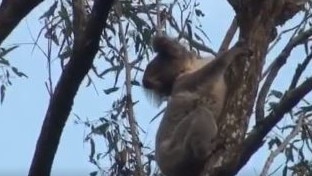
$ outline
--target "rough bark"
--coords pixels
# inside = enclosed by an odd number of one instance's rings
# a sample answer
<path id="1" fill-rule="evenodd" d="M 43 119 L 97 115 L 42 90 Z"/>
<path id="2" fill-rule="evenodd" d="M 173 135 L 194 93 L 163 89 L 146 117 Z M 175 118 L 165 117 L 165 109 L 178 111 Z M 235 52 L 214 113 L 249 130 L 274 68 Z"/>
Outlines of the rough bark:
<path id="1" fill-rule="evenodd" d="M 5 39 L 13 30 L 26 15 L 35 7 L 43 1 L 44 0 L 3 0 L 0 7 L 0 45 Z"/>
<path id="2" fill-rule="evenodd" d="M 227 82 L 229 86 L 229 91 L 225 107 L 218 123 L 220 133 L 216 142 L 217 147 L 207 162 L 203 175 L 215 175 L 219 176 L 224 175 L 234 175 L 246 164 L 249 159 L 263 144 L 263 139 L 266 135 L 286 113 L 297 104 L 300 99 L 295 101 L 290 97 L 285 97 L 279 104 L 281 109 L 278 114 L 273 113 L 274 118 L 269 118 L 258 127 L 253 130 L 253 134 L 246 139 L 246 133 L 249 121 L 256 96 L 263 65 L 269 43 L 271 42 L 274 36 L 276 26 L 284 23 L 298 12 L 302 8 L 302 4 L 295 0 L 265 0 L 261 1 L 253 0 L 228 0 L 233 7 L 237 15 L 238 26 L 240 30 L 240 34 L 239 38 L 244 40 L 254 54 L 249 58 L 239 58 L 235 61 L 226 77 Z M 307 83 L 305 91 L 300 91 L 301 93 L 299 97 L 303 97 L 311 87 L 307 86 L 310 83 Z"/>
<path id="3" fill-rule="evenodd" d="M 81 34 L 81 38 L 77 39 L 75 38 L 73 49 L 73 53 L 68 64 L 66 66 L 56 86 L 55 91 L 51 99 L 42 127 L 29 173 L 30 176 L 46 176 L 50 175 L 51 168 L 53 161 L 60 139 L 65 123 L 71 110 L 74 98 L 83 79 L 91 67 L 99 46 L 100 37 L 105 26 L 109 11 L 113 3 L 113 0 L 95 0 L 93 8 L 88 22 L 85 31 Z"/>

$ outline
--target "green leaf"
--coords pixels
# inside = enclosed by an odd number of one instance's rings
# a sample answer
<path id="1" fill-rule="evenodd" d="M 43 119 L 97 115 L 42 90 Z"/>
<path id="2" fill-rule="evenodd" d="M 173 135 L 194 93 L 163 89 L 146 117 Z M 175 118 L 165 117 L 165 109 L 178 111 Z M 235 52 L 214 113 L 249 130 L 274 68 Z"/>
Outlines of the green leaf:
<path id="1" fill-rule="evenodd" d="M 141 42 L 141 40 L 140 35 L 138 35 L 136 36 L 135 45 L 135 53 L 138 53 Z"/>
<path id="2" fill-rule="evenodd" d="M 59 54 L 59 58 L 63 60 L 70 57 L 72 52 L 71 48 L 67 47 L 63 52 Z"/>
<path id="3" fill-rule="evenodd" d="M 109 94 L 118 90 L 120 88 L 118 87 L 112 87 L 114 88 L 105 89 L 104 92 L 105 94 Z"/>
<path id="4" fill-rule="evenodd" d="M 18 71 L 19 70 L 15 67 L 10 68 L 12 69 L 12 70 L 17 76 L 21 77 L 25 76 L 24 77 L 28 78 L 29 77 L 22 72 Z"/>
<path id="5" fill-rule="evenodd" d="M 268 104 L 269 106 L 269 110 L 272 110 L 276 108 L 278 104 L 277 102 L 269 102 Z"/>
<path id="6" fill-rule="evenodd" d="M 55 32 L 52 32 L 51 38 L 54 43 L 58 46 L 59 46 L 59 41 Z"/>
<path id="7" fill-rule="evenodd" d="M 200 17 L 204 17 L 206 15 L 199 9 L 195 9 L 195 12 L 196 16 Z"/>
<path id="8" fill-rule="evenodd" d="M 283 95 L 283 93 L 279 91 L 275 90 L 271 90 L 270 94 L 269 95 L 269 96 L 273 96 L 277 98 L 281 98 Z"/>
<path id="9" fill-rule="evenodd" d="M 132 85 L 136 86 L 140 86 L 140 83 L 136 80 L 132 80 L 131 83 Z"/>
<path id="10" fill-rule="evenodd" d="M 276 144 L 278 148 L 278 146 L 282 143 L 281 142 L 276 136 L 273 140 L 272 138 L 268 143 L 269 147 L 269 149 L 272 149 L 273 145 Z"/>
<path id="11" fill-rule="evenodd" d="M 110 72 L 116 71 L 114 72 L 120 72 L 122 70 L 123 66 L 121 65 L 116 65 L 118 66 L 114 66 L 105 70 L 99 74 L 99 77 L 103 77 L 104 75 Z"/>
<path id="12" fill-rule="evenodd" d="M 294 158 L 292 148 L 288 147 L 287 149 L 286 147 L 285 154 L 288 162 L 289 160 L 293 162 L 294 162 Z"/>
<path id="13" fill-rule="evenodd" d="M 89 174 L 91 176 L 97 176 L 98 172 L 99 171 L 94 171 Z"/>
<path id="14" fill-rule="evenodd" d="M 3 57 L 9 53 L 10 52 L 19 47 L 20 46 L 16 45 L 14 46 L 13 46 L 9 48 L 2 48 L 1 52 L 0 53 L 0 58 L 4 59 L 1 57 Z"/>
<path id="15" fill-rule="evenodd" d="M 286 176 L 287 176 L 287 171 L 288 169 L 286 165 L 283 170 L 283 174 L 281 175 Z"/>
<path id="16" fill-rule="evenodd" d="M 6 87 L 3 85 L 1 85 L 0 90 L 0 96 L 1 98 L 0 101 L 2 105 L 4 99 Z"/>
<path id="17" fill-rule="evenodd" d="M 191 34 L 193 34 L 192 30 L 192 26 L 190 25 L 192 25 L 192 21 L 188 20 L 187 19 L 186 25 L 188 33 L 188 36 L 191 41 L 193 39 L 193 35 Z"/>
<path id="18" fill-rule="evenodd" d="M 312 111 L 312 105 L 308 106 L 305 106 L 301 107 L 302 111 L 307 112 Z"/>
<path id="19" fill-rule="evenodd" d="M 59 11 L 59 15 L 64 22 L 65 24 L 65 29 L 63 29 L 67 31 L 63 34 L 65 34 L 65 38 L 71 37 L 70 36 L 70 35 L 72 31 L 72 24 L 70 18 L 70 16 L 68 12 L 66 7 L 65 7 L 63 3 L 61 3 L 61 10 Z"/>
<path id="20" fill-rule="evenodd" d="M 7 65 L 5 66 L 10 66 L 9 61 L 5 60 L 7 59 L 1 58 L 0 59 L 0 64 Z"/>
<path id="21" fill-rule="evenodd" d="M 57 7 L 58 1 L 55 1 L 45 13 L 40 17 L 39 18 L 39 19 L 46 18 L 50 18 L 48 17 L 53 16 L 55 11 Z"/>
<path id="22" fill-rule="evenodd" d="M 203 41 L 200 36 L 196 33 L 194 35 L 196 40 L 199 40 L 203 42 Z"/>
<path id="23" fill-rule="evenodd" d="M 101 135 L 106 133 L 107 129 L 108 129 L 110 124 L 107 122 L 105 123 L 104 123 L 97 127 L 92 130 L 92 133 Z"/>
<path id="24" fill-rule="evenodd" d="M 95 143 L 93 139 L 91 138 L 89 138 L 90 144 L 90 153 L 89 157 L 90 161 L 92 161 L 95 153 Z"/>

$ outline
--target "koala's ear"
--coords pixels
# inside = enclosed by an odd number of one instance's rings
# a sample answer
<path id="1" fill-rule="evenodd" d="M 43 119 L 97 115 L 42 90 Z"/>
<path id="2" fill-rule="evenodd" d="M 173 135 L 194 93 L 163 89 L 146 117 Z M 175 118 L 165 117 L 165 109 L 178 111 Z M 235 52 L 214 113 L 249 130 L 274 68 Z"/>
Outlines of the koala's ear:
<path id="1" fill-rule="evenodd" d="M 155 36 L 152 41 L 152 45 L 155 52 L 156 52 L 160 55 L 167 56 L 175 58 L 178 58 L 186 54 L 187 52 L 187 51 L 177 40 L 164 36 Z"/>

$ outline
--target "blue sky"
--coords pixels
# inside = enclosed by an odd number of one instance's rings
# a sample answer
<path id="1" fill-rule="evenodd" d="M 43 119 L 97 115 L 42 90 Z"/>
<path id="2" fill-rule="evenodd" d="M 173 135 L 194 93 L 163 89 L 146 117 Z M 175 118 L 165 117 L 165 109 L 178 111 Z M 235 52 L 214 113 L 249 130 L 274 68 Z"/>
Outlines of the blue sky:
<path id="1" fill-rule="evenodd" d="M 7 56 L 12 64 L 28 75 L 29 79 L 23 78 L 19 78 L 13 79 L 13 85 L 7 89 L 4 103 L 0 107 L 0 137 L 2 145 L 0 147 L 0 176 L 4 173 L 14 173 L 20 175 L 27 175 L 37 140 L 49 101 L 49 96 L 44 83 L 47 79 L 47 66 L 45 57 L 37 50 L 31 52 L 33 45 L 22 44 L 16 51 Z M 102 94 L 98 95 L 92 87 L 85 88 L 85 82 L 81 87 L 75 99 L 73 110 L 66 124 L 54 162 L 52 171 L 52 175 L 60 175 L 60 173 L 68 173 L 78 175 L 86 175 L 96 169 L 88 162 L 89 146 L 83 142 L 86 131 L 82 125 L 75 125 L 73 113 L 78 114 L 81 118 L 90 119 L 95 119 L 103 114 L 111 107 L 111 101 L 119 95 L 106 96 Z M 202 22 L 204 29 L 211 40 L 211 45 L 216 51 L 219 46 L 226 31 L 233 17 L 233 12 L 229 5 L 224 1 L 203 1 L 205 17 Z M 140 136 L 144 143 L 153 146 L 154 137 L 158 125 L 159 119 L 150 124 L 149 121 L 159 110 L 149 104 L 145 97 L 141 88 L 134 87 L 134 97 L 140 100 L 135 112 L 138 122 L 143 126 L 147 133 Z M 37 20 L 41 14 L 46 11 L 47 7 L 45 4 L 41 4 L 24 20 L 19 25 L 6 40 L 2 46 L 9 46 L 16 43 L 32 43 L 29 33 L 31 32 L 35 37 L 43 24 Z M 250 161 L 240 173 L 239 175 L 255 175 L 259 174 L 267 156 L 267 145 L 250 160 Z M 284 88 L 288 86 L 288 81 L 289 77 L 283 75 L 292 75 L 288 72 L 294 69 L 298 60 L 295 58 L 302 58 L 303 54 L 302 50 L 297 49 L 292 55 L 291 63 L 284 67 L 277 81 L 274 85 L 275 88 Z M 57 59 L 54 59 L 53 70 L 53 74 L 54 86 L 60 75 L 60 69 Z M 40 46 L 44 48 L 46 45 L 46 41 L 40 39 Z M 100 82 L 97 86 L 98 90 L 104 89 Z M 106 143 L 102 143 L 103 147 Z"/>

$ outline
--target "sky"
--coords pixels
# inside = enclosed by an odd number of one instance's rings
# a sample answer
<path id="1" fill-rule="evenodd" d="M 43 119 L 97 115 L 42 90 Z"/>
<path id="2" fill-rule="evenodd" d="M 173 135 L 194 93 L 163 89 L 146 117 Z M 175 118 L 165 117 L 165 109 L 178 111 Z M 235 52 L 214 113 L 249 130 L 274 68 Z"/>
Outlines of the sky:
<path id="1" fill-rule="evenodd" d="M 48 77 L 46 59 L 40 51 L 36 50 L 32 51 L 33 46 L 26 43 L 32 43 L 30 33 L 35 37 L 43 24 L 38 20 L 41 14 L 45 12 L 48 8 L 47 3 L 43 3 L 27 16 L 3 43 L 4 47 L 19 43 L 23 43 L 18 49 L 8 55 L 11 64 L 18 68 L 26 74 L 29 78 L 16 78 L 12 79 L 13 85 L 7 89 L 4 102 L 0 107 L 0 137 L 1 141 L 0 150 L 0 175 L 12 174 L 21 175 L 27 175 L 33 155 L 37 139 L 40 132 L 42 123 L 48 106 L 49 96 L 44 84 Z M 59 147 L 54 161 L 51 175 L 55 176 L 66 173 L 73 175 L 87 175 L 92 171 L 97 170 L 88 161 L 89 148 L 88 144 L 82 142 L 86 133 L 84 126 L 75 124 L 75 118 L 73 114 L 77 114 L 82 118 L 93 120 L 102 115 L 106 111 L 110 109 L 111 103 L 118 95 L 113 95 L 107 96 L 102 94 L 98 95 L 92 87 L 85 88 L 86 82 L 83 82 L 75 99 L 73 109 L 64 129 Z M 230 6 L 224 1 L 206 1 L 200 0 L 206 15 L 202 22 L 203 28 L 207 33 L 211 40 L 210 46 L 217 50 L 232 19 L 234 14 Z M 143 126 L 147 133 L 139 135 L 144 143 L 153 146 L 155 136 L 160 118 L 150 124 L 151 118 L 160 110 L 149 104 L 142 89 L 134 86 L 134 97 L 141 101 L 135 111 L 136 118 L 141 126 Z M 268 153 L 266 145 L 256 154 L 251 159 L 238 175 L 259 175 Z M 289 71 L 294 69 L 298 60 L 295 58 L 302 58 L 303 54 L 302 50 L 295 50 L 292 54 L 289 64 L 282 69 L 277 81 L 272 87 L 279 89 L 284 89 L 289 77 L 283 75 L 291 75 Z M 60 75 L 60 69 L 57 59 L 54 59 L 53 70 L 52 76 L 55 84 Z M 40 40 L 40 47 L 46 47 L 46 41 Z M 267 60 L 274 58 L 274 50 Z M 281 155 L 276 162 L 283 161 L 283 157 Z M 101 83 L 96 87 L 102 91 Z"/>

